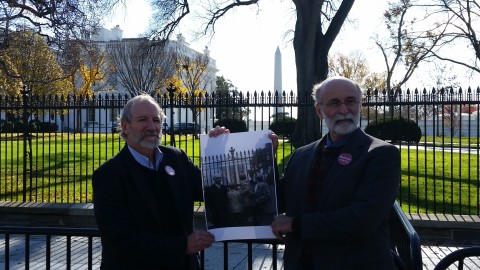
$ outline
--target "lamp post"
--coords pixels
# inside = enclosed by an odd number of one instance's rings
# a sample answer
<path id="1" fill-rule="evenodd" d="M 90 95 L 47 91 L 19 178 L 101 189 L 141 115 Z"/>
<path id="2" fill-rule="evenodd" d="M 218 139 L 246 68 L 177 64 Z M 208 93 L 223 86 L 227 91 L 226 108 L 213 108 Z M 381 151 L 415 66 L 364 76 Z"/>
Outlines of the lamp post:
<path id="1" fill-rule="evenodd" d="M 170 134 L 170 146 L 176 147 L 175 146 L 175 139 L 173 118 L 174 113 L 173 109 L 174 105 L 173 100 L 174 102 L 174 94 L 176 90 L 176 87 L 172 84 L 174 83 L 170 83 L 169 88 L 168 86 L 166 90 L 167 90 L 169 94 L 170 104 L 170 130 L 169 128 Z"/>

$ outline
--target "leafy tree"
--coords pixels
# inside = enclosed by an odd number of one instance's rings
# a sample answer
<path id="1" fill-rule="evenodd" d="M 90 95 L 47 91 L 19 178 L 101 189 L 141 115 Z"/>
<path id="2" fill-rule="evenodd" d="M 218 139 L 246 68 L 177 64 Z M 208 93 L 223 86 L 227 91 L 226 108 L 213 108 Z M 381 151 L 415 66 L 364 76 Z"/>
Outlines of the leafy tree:
<path id="1" fill-rule="evenodd" d="M 111 43 L 107 48 L 108 61 L 113 65 L 114 75 L 118 79 L 118 83 L 126 89 L 130 94 L 135 95 L 142 93 L 147 93 L 152 95 L 161 93 L 164 89 L 169 79 L 173 77 L 176 71 L 175 64 L 176 56 L 173 50 L 166 47 L 166 43 L 162 42 L 151 41 L 147 39 L 138 39 L 124 40 Z"/>
<path id="2" fill-rule="evenodd" d="M 210 56 L 206 53 L 202 54 L 194 51 L 186 51 L 185 46 L 178 46 L 176 52 L 176 78 L 182 83 L 181 87 L 177 88 L 177 94 L 185 103 L 198 105 L 190 107 L 192 114 L 194 123 L 197 123 L 197 119 L 202 109 L 199 105 L 203 103 L 206 92 L 206 89 L 209 83 L 210 83 L 207 70 L 209 67 Z"/>
<path id="3" fill-rule="evenodd" d="M 78 90 L 78 95 L 84 98 L 88 96 L 92 96 L 94 92 L 92 88 L 96 82 L 102 82 L 104 79 L 104 75 L 101 69 L 103 62 L 104 61 L 100 61 L 97 65 L 90 67 L 85 64 L 81 65 L 80 69 L 80 73 L 82 82 L 83 82 Z"/>
<path id="4" fill-rule="evenodd" d="M 9 47 L 2 51 L 0 58 L 4 63 L 9 63 L 11 73 L 15 76 L 10 76 L 4 71 L 2 75 L 7 76 L 0 80 L 8 81 L 7 77 L 18 79 L 30 90 L 32 95 L 37 95 L 56 94 L 60 95 L 69 93 L 73 87 L 71 83 L 66 78 L 60 65 L 58 64 L 54 55 L 47 45 L 43 38 L 39 35 L 30 31 L 21 31 L 10 34 Z M 14 84 L 18 84 L 18 81 L 14 81 Z"/>
<path id="5" fill-rule="evenodd" d="M 66 49 L 62 52 L 61 57 L 66 60 L 62 62 L 65 71 L 69 76 L 71 83 L 75 86 L 72 94 L 83 99 L 93 96 L 95 91 L 108 90 L 108 86 L 110 82 L 105 79 L 108 75 L 112 74 L 112 65 L 107 61 L 105 51 L 94 43 L 90 43 L 79 40 L 72 40 L 67 43 Z M 75 127 L 75 131 L 80 132 L 82 128 L 81 109 L 77 109 Z"/>
<path id="6" fill-rule="evenodd" d="M 296 146 L 300 146 L 318 139 L 320 132 L 320 123 L 316 117 L 310 94 L 312 85 L 327 78 L 328 72 L 328 53 L 355 1 L 356 0 L 334 0 L 330 1 L 320 0 L 292 0 L 296 10 L 296 21 L 293 42 L 295 54 L 297 75 L 297 92 L 300 98 L 305 98 L 307 102 L 312 104 L 312 110 L 298 110 L 298 123 L 295 128 L 292 143 Z M 168 38 L 190 12 L 190 4 L 188 0 L 179 1 L 161 0 L 153 2 L 153 24 L 155 29 L 152 30 L 151 35 L 161 39 Z M 205 0 L 200 2 L 206 6 L 205 25 L 203 33 L 213 33 L 216 22 L 235 8 L 256 5 L 259 10 L 260 0 L 239 0 L 233 1 Z"/>
<path id="7" fill-rule="evenodd" d="M 329 65 L 330 75 L 344 76 L 344 77 L 349 78 L 355 81 L 361 85 L 364 83 L 365 79 L 369 73 L 369 70 L 367 61 L 360 51 L 356 51 L 348 55 L 345 55 L 341 53 L 338 53 L 331 57 L 329 57 Z"/>
<path id="8" fill-rule="evenodd" d="M 19 78 L 16 78 L 11 76 L 7 76 L 6 71 L 2 69 L 0 69 L 0 94 L 3 95 L 16 95 L 20 94 L 20 88 L 21 90 L 23 84 Z M 9 56 L 3 53 L 1 54 L 0 55 L 0 61 L 4 61 L 3 62 L 7 67 L 10 72 L 14 74 L 18 74 L 18 72 L 15 66 L 11 61 Z"/>
<path id="9" fill-rule="evenodd" d="M 241 106 L 244 101 L 243 96 L 233 84 L 230 80 L 226 79 L 222 76 L 217 76 L 216 85 L 216 89 L 214 93 L 215 101 L 218 106 L 215 112 L 215 118 L 219 120 L 228 119 L 237 119 L 242 120 L 248 118 L 249 113 L 249 109 Z"/>
<path id="10" fill-rule="evenodd" d="M 106 78 L 113 73 L 113 66 L 107 60 L 106 52 L 100 47 L 94 43 L 86 43 L 80 40 L 77 40 L 68 42 L 68 45 L 63 53 L 62 58 L 68 59 L 63 62 L 65 72 L 70 75 L 71 83 L 75 86 L 73 95 L 83 98 L 94 96 L 93 95 L 95 91 L 105 90 L 109 90 L 109 85 L 110 83 Z"/>
<path id="11" fill-rule="evenodd" d="M 358 82 L 362 89 L 363 90 L 371 89 L 369 90 L 379 89 L 381 90 L 385 88 L 386 84 L 386 73 L 384 72 L 378 73 L 374 72 L 370 72 L 366 59 L 361 52 L 355 50 L 352 54 L 346 55 L 339 53 L 329 58 L 329 67 L 331 75 L 337 75 L 346 77 Z"/>
<path id="12" fill-rule="evenodd" d="M 66 41 L 74 39 L 80 39 L 98 30 L 100 25 L 100 18 L 103 18 L 112 8 L 112 6 L 124 2 L 123 0 L 95 0 L 67 1 L 53 0 L 49 1 L 33 0 L 13 1 L 10 0 L 6 1 L 0 1 L 0 53 L 13 45 L 12 42 L 17 32 L 26 29 L 43 37 L 47 44 L 56 50 L 62 50 Z M 12 70 L 4 58 L 0 59 L 0 68 L 6 76 L 19 78 L 19 74 Z"/>
<path id="13" fill-rule="evenodd" d="M 379 90 L 385 89 L 386 85 L 386 73 L 384 72 L 380 73 L 374 72 L 366 76 L 364 83 L 364 87 L 367 89 L 373 90 L 376 89 L 381 89 Z"/>

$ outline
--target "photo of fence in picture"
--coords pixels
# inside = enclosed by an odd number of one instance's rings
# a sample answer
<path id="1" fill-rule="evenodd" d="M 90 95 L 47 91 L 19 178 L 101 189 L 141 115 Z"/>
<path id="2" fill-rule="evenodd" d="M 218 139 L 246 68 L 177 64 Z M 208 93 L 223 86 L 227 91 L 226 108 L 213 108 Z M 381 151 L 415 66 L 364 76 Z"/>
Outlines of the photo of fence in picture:
<path id="1" fill-rule="evenodd" d="M 215 234 L 217 241 L 225 240 L 240 239 L 274 238 L 270 226 L 274 218 L 278 214 L 275 184 L 276 180 L 272 144 L 269 137 L 270 131 L 256 131 L 227 134 L 212 138 L 202 134 L 200 138 L 201 158 L 201 163 L 203 182 L 205 207 L 206 225 L 208 230 Z"/>

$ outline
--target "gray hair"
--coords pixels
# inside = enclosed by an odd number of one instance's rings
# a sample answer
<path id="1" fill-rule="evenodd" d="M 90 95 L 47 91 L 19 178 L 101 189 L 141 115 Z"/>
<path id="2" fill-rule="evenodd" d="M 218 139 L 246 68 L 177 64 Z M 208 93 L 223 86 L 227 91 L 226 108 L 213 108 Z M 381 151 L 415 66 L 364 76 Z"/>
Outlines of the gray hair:
<path id="1" fill-rule="evenodd" d="M 131 111 L 133 106 L 139 103 L 146 101 L 148 101 L 155 105 L 158 109 L 160 118 L 160 122 L 163 122 L 165 118 L 165 115 L 161 107 L 153 97 L 147 94 L 141 94 L 132 98 L 126 103 L 120 116 L 118 120 L 119 126 L 118 124 L 117 130 L 120 136 L 125 140 L 126 138 L 121 126 L 121 122 L 124 120 L 130 123 L 132 119 L 131 120 L 132 116 Z"/>
<path id="2" fill-rule="evenodd" d="M 360 87 L 358 83 L 352 80 L 345 77 L 339 76 L 335 76 L 328 78 L 320 83 L 318 83 L 313 86 L 312 93 L 311 92 L 312 97 L 315 102 L 315 105 L 321 102 L 320 100 L 320 96 L 321 94 L 325 89 L 328 84 L 333 81 L 339 81 L 337 80 L 348 82 L 352 84 L 357 91 L 357 96 L 359 101 L 361 101 L 362 97 L 362 92 Z"/>

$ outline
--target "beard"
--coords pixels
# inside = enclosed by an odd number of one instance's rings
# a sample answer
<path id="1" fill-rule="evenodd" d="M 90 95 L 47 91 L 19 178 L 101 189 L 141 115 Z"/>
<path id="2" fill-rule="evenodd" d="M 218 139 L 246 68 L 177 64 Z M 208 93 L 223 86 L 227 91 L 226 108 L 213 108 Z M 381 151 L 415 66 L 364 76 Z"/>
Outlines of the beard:
<path id="1" fill-rule="evenodd" d="M 324 120 L 330 132 L 331 131 L 332 131 L 337 134 L 342 135 L 346 135 L 352 133 L 359 126 L 360 118 L 360 111 L 354 115 L 351 113 L 349 113 L 345 115 L 337 114 L 332 118 L 325 117 Z M 322 114 L 325 115 L 323 112 L 322 110 Z"/>
<path id="2" fill-rule="evenodd" d="M 151 150 L 156 148 L 157 147 L 161 144 L 161 138 L 162 134 L 160 131 L 159 133 L 155 132 L 145 132 L 137 137 L 137 133 L 133 132 L 133 130 L 130 130 L 129 135 L 130 135 L 132 140 L 138 145 L 143 148 Z M 153 140 L 147 139 L 147 137 L 155 137 L 155 139 Z"/>

